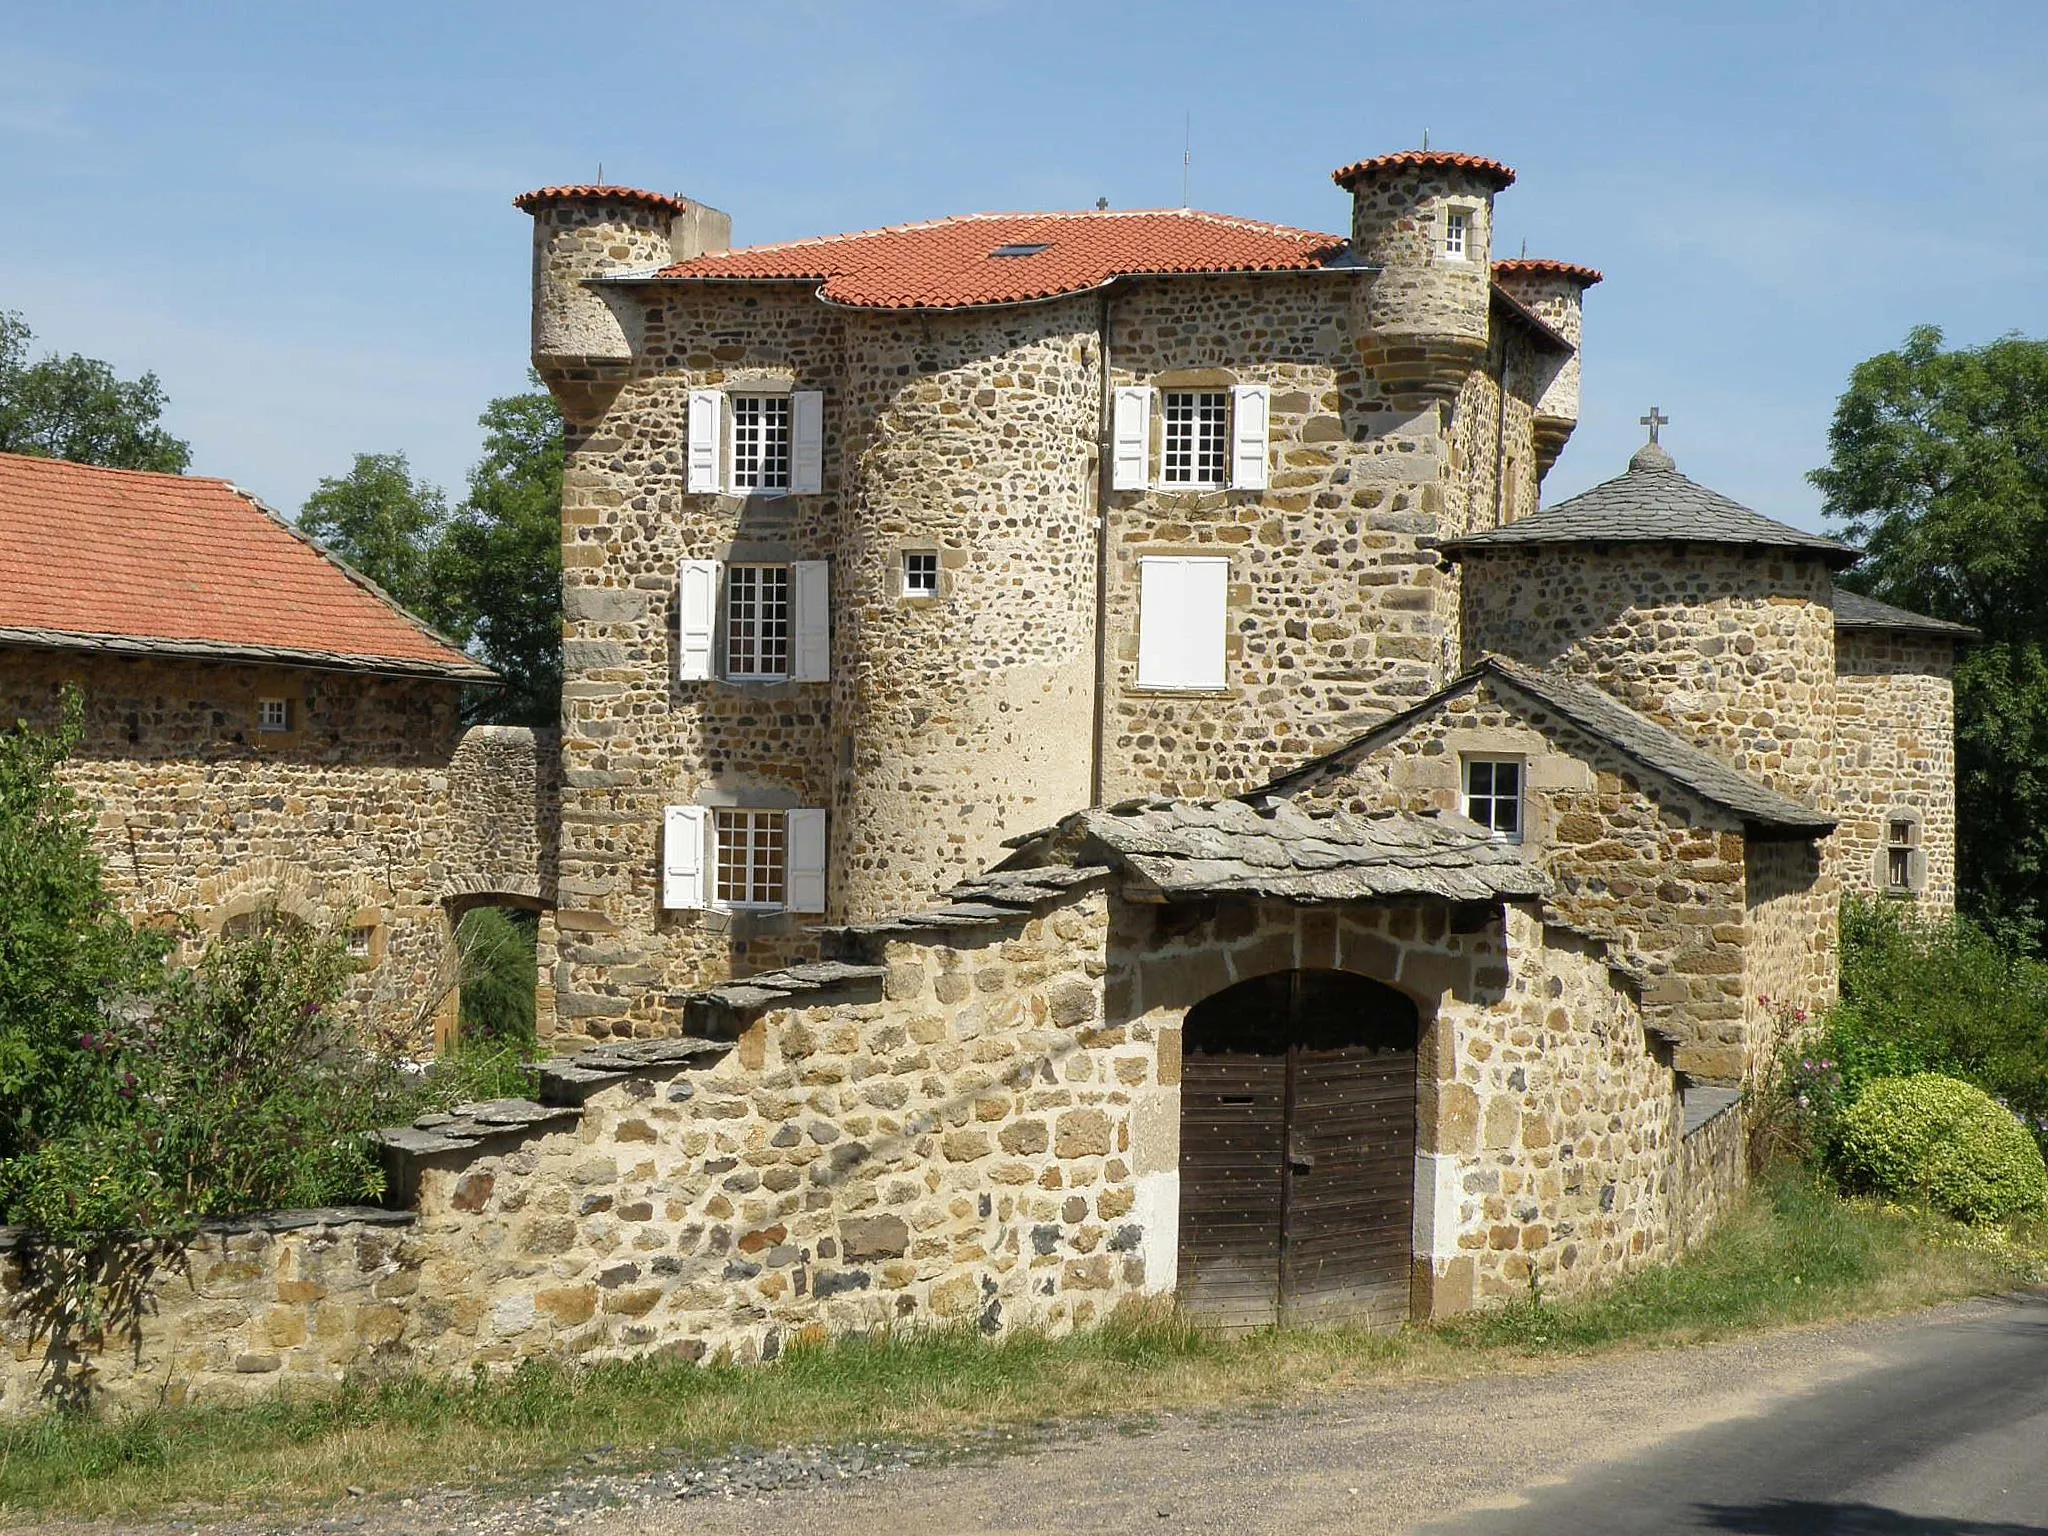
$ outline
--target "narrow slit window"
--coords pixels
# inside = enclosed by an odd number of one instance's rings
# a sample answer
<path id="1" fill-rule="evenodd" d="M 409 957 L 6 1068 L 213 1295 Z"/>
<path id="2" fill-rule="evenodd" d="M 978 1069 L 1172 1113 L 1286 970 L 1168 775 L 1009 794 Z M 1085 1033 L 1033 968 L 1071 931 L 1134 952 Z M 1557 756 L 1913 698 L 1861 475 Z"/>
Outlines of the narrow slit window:
<path id="1" fill-rule="evenodd" d="M 1470 214 L 1464 209 L 1451 209 L 1446 212 L 1445 220 L 1443 250 L 1446 259 L 1462 261 L 1466 259 L 1469 234 Z"/>
<path id="2" fill-rule="evenodd" d="M 787 857 L 786 815 L 782 811 L 720 810 L 715 812 L 716 864 L 716 896 L 720 906 L 739 908 L 771 908 L 786 905 Z"/>
<path id="3" fill-rule="evenodd" d="M 1907 891 L 1913 889 L 1914 855 L 1916 844 L 1916 823 L 1909 818 L 1893 818 L 1888 821 L 1887 834 L 1887 883 L 1889 888 L 1896 891 Z"/>
<path id="4" fill-rule="evenodd" d="M 1229 392 L 1219 391 L 1168 391 L 1164 393 L 1164 447 L 1161 479 L 1164 484 L 1203 488 L 1218 488 L 1227 483 L 1229 456 Z"/>
<path id="5" fill-rule="evenodd" d="M 1523 832 L 1522 793 L 1522 762 L 1512 759 L 1470 758 L 1465 762 L 1465 815 L 1503 841 L 1520 842 Z"/>
<path id="6" fill-rule="evenodd" d="M 936 597 L 939 590 L 939 558 L 936 552 L 905 552 L 903 556 L 903 577 L 902 592 L 905 597 Z"/>
<path id="7" fill-rule="evenodd" d="M 791 571 L 787 565 L 735 565 L 728 568 L 726 614 L 726 673 L 729 678 L 782 679 L 789 674 L 791 639 Z"/>
<path id="8" fill-rule="evenodd" d="M 737 395 L 730 397 L 733 426 L 732 487 L 737 492 L 786 492 L 790 486 L 792 430 L 791 399 L 786 395 Z"/>

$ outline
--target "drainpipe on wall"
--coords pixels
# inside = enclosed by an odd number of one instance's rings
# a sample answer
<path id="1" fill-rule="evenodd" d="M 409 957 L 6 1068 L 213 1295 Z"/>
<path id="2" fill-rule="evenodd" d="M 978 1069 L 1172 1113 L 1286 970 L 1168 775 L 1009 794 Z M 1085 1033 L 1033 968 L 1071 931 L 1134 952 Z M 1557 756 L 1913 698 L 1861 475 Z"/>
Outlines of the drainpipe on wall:
<path id="1" fill-rule="evenodd" d="M 1110 364 L 1111 297 L 1106 287 L 1098 300 L 1098 474 L 1095 498 L 1096 562 L 1096 610 L 1093 729 L 1090 776 L 1090 806 L 1103 805 L 1107 722 L 1109 577 L 1109 511 L 1113 458 L 1114 402 Z"/>

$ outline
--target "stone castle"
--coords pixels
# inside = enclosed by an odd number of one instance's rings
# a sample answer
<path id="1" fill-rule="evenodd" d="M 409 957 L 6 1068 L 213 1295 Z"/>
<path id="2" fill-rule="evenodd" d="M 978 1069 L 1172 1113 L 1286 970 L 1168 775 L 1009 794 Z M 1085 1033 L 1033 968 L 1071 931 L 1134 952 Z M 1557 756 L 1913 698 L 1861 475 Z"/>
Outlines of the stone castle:
<path id="1" fill-rule="evenodd" d="M 1656 433 L 1618 478 L 1544 508 L 1539 488 L 1577 424 L 1584 265 L 1493 257 L 1494 203 L 1515 172 L 1490 158 L 1413 150 L 1344 167 L 1348 236 L 1185 210 L 986 215 L 734 250 L 728 217 L 685 198 L 606 186 L 548 187 L 516 200 L 534 221 L 533 360 L 566 416 L 561 731 L 460 732 L 450 685 L 477 681 L 444 645 L 423 681 L 303 601 L 267 640 L 222 601 L 202 648 L 177 623 L 0 616 L 0 696 L 34 718 L 68 677 L 91 697 L 80 782 L 102 798 L 110 872 L 139 911 L 220 927 L 273 887 L 308 918 L 354 924 L 368 997 L 413 995 L 466 903 L 505 899 L 540 910 L 542 1029 L 554 1050 L 540 1104 L 486 1106 L 386 1137 L 418 1242 L 347 1230 L 273 1239 L 240 1273 L 328 1262 L 397 1277 L 373 1340 L 342 1322 L 328 1348 L 263 1344 L 261 1322 L 177 1368 L 204 1376 L 239 1351 L 286 1373 L 331 1374 L 362 1349 L 455 1368 L 565 1350 L 771 1353 L 793 1333 L 927 1318 L 1074 1326 L 1127 1295 L 1167 1292 L 1226 1326 L 1322 1316 L 1428 1317 L 1544 1286 L 1565 1292 L 1678 1250 L 1705 1230 L 1743 1180 L 1739 1090 L 1793 1015 L 1833 997 L 1838 897 L 1859 890 L 1944 912 L 1954 896 L 1952 654 L 1969 632 L 1835 590 L 1856 551 L 1746 509 L 1681 475 Z M 270 695 L 299 700 L 289 743 L 254 729 Z M 406 625 L 382 597 L 328 564 L 329 579 Z"/>

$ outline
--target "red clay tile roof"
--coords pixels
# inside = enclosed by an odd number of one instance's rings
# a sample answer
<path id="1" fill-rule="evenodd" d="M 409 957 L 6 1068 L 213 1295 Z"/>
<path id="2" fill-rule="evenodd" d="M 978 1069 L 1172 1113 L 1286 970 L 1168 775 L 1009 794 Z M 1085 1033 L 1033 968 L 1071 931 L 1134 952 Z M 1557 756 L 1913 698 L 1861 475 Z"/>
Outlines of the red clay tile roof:
<path id="1" fill-rule="evenodd" d="M 1595 285 L 1603 281 L 1603 273 L 1588 266 L 1556 260 L 1532 258 L 1513 258 L 1494 262 L 1492 271 L 1496 278 L 1511 278 L 1522 275 L 1533 276 L 1557 276 L 1573 281 L 1583 288 Z"/>
<path id="2" fill-rule="evenodd" d="M 572 200 L 587 201 L 591 200 L 635 203 L 677 213 L 686 212 L 690 204 L 679 197 L 626 187 L 599 185 L 560 185 L 544 187 L 521 194 L 513 200 L 513 205 L 522 211 L 529 212 L 553 202 Z"/>
<path id="3" fill-rule="evenodd" d="M 1333 182 L 1349 191 L 1357 181 L 1384 171 L 1407 169 L 1460 169 L 1474 171 L 1491 179 L 1495 190 L 1504 190 L 1516 180 L 1516 172 L 1504 163 L 1485 157 L 1452 152 L 1417 150 L 1396 153 L 1360 161 L 1332 172 Z"/>
<path id="4" fill-rule="evenodd" d="M 667 267 L 653 275 L 661 279 L 800 280 L 820 282 L 822 297 L 837 304 L 886 309 L 949 308 L 1020 303 L 1093 289 L 1121 276 L 1319 269 L 1346 244 L 1340 236 L 1191 210 L 1097 211 L 1030 214 L 983 214 L 709 254 Z M 998 248 L 1045 246 L 1035 253 L 998 256 Z"/>
<path id="5" fill-rule="evenodd" d="M 0 643 L 200 655 L 333 666 L 484 681 L 496 675 L 443 640 L 226 480 L 100 468 L 0 453 Z"/>

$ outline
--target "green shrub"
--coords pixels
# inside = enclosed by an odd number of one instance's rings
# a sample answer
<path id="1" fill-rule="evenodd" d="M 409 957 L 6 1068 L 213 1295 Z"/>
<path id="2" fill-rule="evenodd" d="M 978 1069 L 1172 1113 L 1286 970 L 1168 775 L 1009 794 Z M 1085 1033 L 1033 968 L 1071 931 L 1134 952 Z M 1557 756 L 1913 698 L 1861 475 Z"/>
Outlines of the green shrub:
<path id="1" fill-rule="evenodd" d="M 457 927 L 461 1035 L 465 1042 L 490 1041 L 530 1047 L 534 1043 L 536 1018 L 536 950 L 537 922 L 535 914 L 481 906 L 464 914 Z"/>
<path id="2" fill-rule="evenodd" d="M 1838 1164 L 1848 1178 L 1890 1197 L 1924 1201 L 1953 1216 L 1975 1222 L 2039 1211 L 2048 1201 L 2048 1171 L 2038 1146 L 2016 1117 L 1980 1089 L 1951 1077 L 1930 1073 L 1870 1081 L 1841 1117 L 1837 1147 Z"/>

